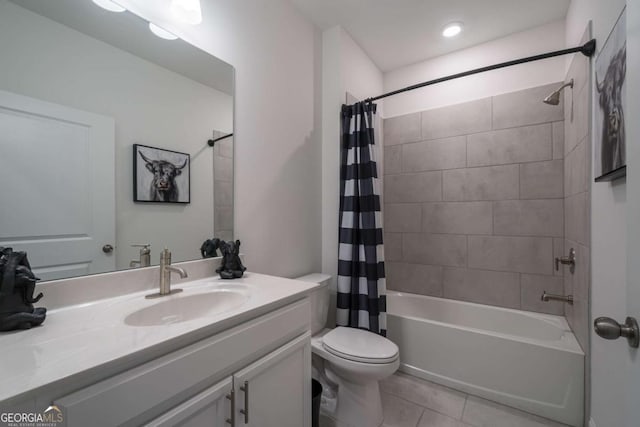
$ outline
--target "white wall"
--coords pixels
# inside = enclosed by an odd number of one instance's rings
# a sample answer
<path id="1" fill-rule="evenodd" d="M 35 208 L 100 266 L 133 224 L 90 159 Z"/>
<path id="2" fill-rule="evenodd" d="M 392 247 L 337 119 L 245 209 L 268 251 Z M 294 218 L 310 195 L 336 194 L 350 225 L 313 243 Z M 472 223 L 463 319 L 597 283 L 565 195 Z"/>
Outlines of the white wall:
<path id="1" fill-rule="evenodd" d="M 154 21 L 193 44 L 231 64 L 236 68 L 235 163 L 235 228 L 237 237 L 242 240 L 242 250 L 247 256 L 247 267 L 254 271 L 291 277 L 318 270 L 321 263 L 321 225 L 320 98 L 320 35 L 313 25 L 298 14 L 288 2 L 283 0 L 228 0 L 202 1 L 203 23 L 195 27 L 175 22 L 168 14 L 169 0 L 121 0 L 120 3 L 146 18 Z"/>
<path id="2" fill-rule="evenodd" d="M 157 263 L 160 250 L 165 246 L 171 248 L 175 261 L 200 258 L 199 247 L 204 238 L 213 234 L 213 152 L 204 145 L 214 129 L 230 132 L 233 128 L 233 98 L 227 95 L 99 41 L 3 0 L 0 4 L 0 57 L 6 59 L 0 69 L 0 88 L 16 93 L 115 118 L 116 130 L 116 236 L 115 243 L 117 268 L 128 268 L 130 259 L 137 259 L 139 249 L 131 248 L 131 244 L 148 243 L 152 244 L 153 263 Z M 132 178 L 132 146 L 135 142 L 191 154 L 191 203 L 187 205 L 154 205 L 133 203 Z"/>
<path id="3" fill-rule="evenodd" d="M 381 93 L 383 86 L 383 78 L 381 72 L 364 52 L 342 28 L 334 27 L 323 32 L 323 48 L 322 74 L 323 87 L 322 96 L 322 213 L 322 272 L 333 276 L 331 307 L 335 307 L 336 280 L 338 260 L 339 199 L 340 191 L 340 113 L 341 105 L 346 103 L 346 92 L 358 99 L 363 99 Z M 380 101 L 378 105 L 379 117 L 382 113 L 383 105 Z M 333 309 L 330 313 L 329 323 L 333 325 Z M 378 145 L 383 144 L 379 138 Z"/>
<path id="4" fill-rule="evenodd" d="M 592 172 L 591 231 L 592 249 L 591 256 L 592 268 L 591 313 L 592 317 L 607 316 L 624 319 L 626 311 L 625 299 L 626 277 L 626 185 L 625 179 L 612 183 L 593 183 Z M 625 346 L 612 343 L 598 337 L 592 331 L 591 342 L 591 417 L 598 427 L 624 426 L 624 391 L 625 373 L 623 369 L 612 369 L 611 366 L 623 366 L 627 358 Z M 568 45 L 577 43 L 588 23 L 592 21 L 592 33 L 598 44 L 598 52 L 602 46 L 625 4 L 625 0 L 573 0 L 568 11 L 566 29 L 566 41 Z M 595 133 L 592 118 L 592 144 L 600 136 Z M 592 114 L 596 107 L 594 98 Z"/>
<path id="5" fill-rule="evenodd" d="M 543 85 L 548 83 L 562 81 L 565 75 L 565 58 L 559 57 L 501 69 L 466 77 L 401 94 L 385 99 L 385 117 L 391 117 L 464 102 Z M 389 72 L 384 75 L 384 91 L 387 92 L 440 77 L 494 64 L 550 51 L 564 49 L 565 29 L 564 20 L 552 23 L 475 46 Z"/>

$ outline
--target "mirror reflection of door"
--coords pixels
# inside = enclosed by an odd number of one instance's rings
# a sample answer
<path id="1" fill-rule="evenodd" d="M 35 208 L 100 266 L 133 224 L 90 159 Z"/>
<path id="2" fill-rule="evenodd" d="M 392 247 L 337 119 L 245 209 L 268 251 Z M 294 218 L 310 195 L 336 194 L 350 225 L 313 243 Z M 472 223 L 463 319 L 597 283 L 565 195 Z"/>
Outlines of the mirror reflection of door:
<path id="1" fill-rule="evenodd" d="M 114 121 L 110 118 L 7 92 L 0 90 L 0 158 L 3 166 L 0 170 L 0 245 L 27 252 L 36 275 L 44 281 L 108 271 L 115 269 L 115 255 L 102 247 L 115 244 L 114 178 Z"/>

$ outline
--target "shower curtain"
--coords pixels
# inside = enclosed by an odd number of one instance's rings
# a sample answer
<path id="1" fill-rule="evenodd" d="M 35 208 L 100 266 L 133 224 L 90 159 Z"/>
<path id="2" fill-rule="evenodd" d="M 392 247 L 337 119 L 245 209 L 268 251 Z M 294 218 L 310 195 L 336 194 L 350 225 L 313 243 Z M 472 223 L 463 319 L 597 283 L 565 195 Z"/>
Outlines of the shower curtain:
<path id="1" fill-rule="evenodd" d="M 365 329 L 386 336 L 386 294 L 383 239 L 380 196 L 377 167 L 375 155 L 374 121 L 376 112 L 376 104 L 361 102 L 351 105 L 343 105 L 341 115 L 342 134 L 341 143 L 341 182 L 337 306 L 336 323 L 340 326 L 346 326 Z"/>

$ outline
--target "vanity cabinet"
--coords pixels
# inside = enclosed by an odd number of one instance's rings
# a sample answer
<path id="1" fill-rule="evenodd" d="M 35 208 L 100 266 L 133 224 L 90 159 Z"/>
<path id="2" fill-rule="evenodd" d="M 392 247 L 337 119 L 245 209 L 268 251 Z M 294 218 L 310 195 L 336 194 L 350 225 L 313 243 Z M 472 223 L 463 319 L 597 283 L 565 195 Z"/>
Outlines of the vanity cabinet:
<path id="1" fill-rule="evenodd" d="M 256 427 L 299 427 L 308 425 L 310 419 L 311 389 L 309 380 L 310 374 L 310 335 L 307 333 L 276 350 L 242 370 L 202 392 L 147 424 L 146 427 L 225 427 L 247 426 Z"/>
<path id="2" fill-rule="evenodd" d="M 259 427 L 298 427 L 305 426 L 310 422 L 311 406 L 311 362 L 310 334 L 305 334 L 240 371 L 233 376 L 236 404 L 236 426 Z"/>
<path id="3" fill-rule="evenodd" d="M 147 426 L 224 427 L 309 427 L 311 423 L 311 359 L 309 321 L 309 302 L 306 298 L 227 330 L 94 384 L 85 386 L 70 394 L 52 400 L 64 413 L 66 426 Z"/>

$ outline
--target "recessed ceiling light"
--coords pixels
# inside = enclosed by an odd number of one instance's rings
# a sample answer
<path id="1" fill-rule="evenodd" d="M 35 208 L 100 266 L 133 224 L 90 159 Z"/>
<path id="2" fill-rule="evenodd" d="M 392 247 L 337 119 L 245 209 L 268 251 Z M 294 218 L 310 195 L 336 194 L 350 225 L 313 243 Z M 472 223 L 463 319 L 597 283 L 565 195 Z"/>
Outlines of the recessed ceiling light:
<path id="1" fill-rule="evenodd" d="M 457 35 L 462 31 L 463 27 L 462 23 L 458 22 L 454 22 L 449 24 L 445 26 L 442 32 L 442 36 L 449 38 L 453 37 Z"/>
<path id="2" fill-rule="evenodd" d="M 110 0 L 93 0 L 94 3 L 102 8 L 112 12 L 123 12 L 127 9 L 114 2 Z"/>
<path id="3" fill-rule="evenodd" d="M 170 32 L 160 27 L 155 24 L 150 22 L 149 24 L 149 28 L 152 33 L 161 38 L 168 40 L 175 40 L 179 37 Z"/>

